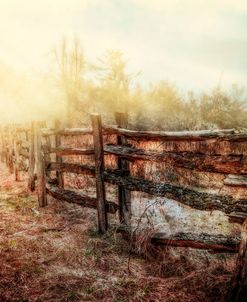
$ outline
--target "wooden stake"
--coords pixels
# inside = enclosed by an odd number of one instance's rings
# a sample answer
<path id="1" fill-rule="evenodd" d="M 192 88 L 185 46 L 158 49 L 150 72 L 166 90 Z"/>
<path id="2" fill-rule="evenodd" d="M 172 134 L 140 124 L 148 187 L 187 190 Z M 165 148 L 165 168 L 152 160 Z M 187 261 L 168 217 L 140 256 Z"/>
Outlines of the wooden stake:
<path id="1" fill-rule="evenodd" d="M 63 173 L 58 171 L 57 170 L 56 175 L 59 189 L 60 188 L 64 188 L 64 180 Z M 55 147 L 60 147 L 61 145 L 61 136 L 58 134 L 56 134 L 55 137 Z M 61 122 L 59 120 L 55 120 L 55 128 L 58 132 L 59 129 L 61 129 Z M 56 154 L 56 162 L 58 163 L 62 163 L 62 156 L 60 156 Z"/>
<path id="2" fill-rule="evenodd" d="M 243 302 L 247 301 L 247 218 L 242 226 L 241 236 L 241 240 L 238 257 L 237 256 L 236 268 L 235 272 L 230 284 L 231 284 L 231 288 L 225 301 L 228 302 Z"/>
<path id="3" fill-rule="evenodd" d="M 20 163 L 20 144 L 18 142 L 18 135 L 16 131 L 15 130 L 14 137 L 14 154 L 15 158 L 14 163 L 15 179 L 16 181 L 20 181 L 20 171 L 19 167 Z"/>
<path id="4" fill-rule="evenodd" d="M 9 173 L 12 174 L 14 173 L 14 169 L 13 152 L 13 139 L 12 134 L 11 127 L 8 127 L 8 156 L 8 163 Z"/>
<path id="5" fill-rule="evenodd" d="M 29 158 L 28 177 L 28 187 L 30 191 L 34 191 L 35 189 L 35 132 L 35 122 L 32 122 L 31 125 L 30 137 L 29 142 Z"/>
<path id="6" fill-rule="evenodd" d="M 119 215 L 120 223 L 126 224 L 126 225 L 130 226 L 131 206 L 131 194 L 124 186 L 120 185 L 118 187 L 118 197 L 120 210 L 119 211 Z M 117 113 L 119 112 L 115 113 L 115 119 L 118 127 L 123 128 L 127 128 L 128 122 L 128 114 L 126 113 Z M 126 160 L 118 157 L 118 169 L 123 170 L 126 176 L 130 174 L 129 167 L 129 162 Z M 117 144 L 120 145 L 126 145 L 127 143 L 127 138 L 123 136 L 117 136 Z"/>
<path id="7" fill-rule="evenodd" d="M 43 207 L 47 205 L 46 183 L 45 172 L 44 154 L 42 149 L 41 132 L 41 124 L 40 122 L 36 122 L 34 127 L 35 133 L 35 149 L 36 153 L 35 160 L 36 158 L 37 176 L 37 182 L 38 202 L 40 207 Z"/>
<path id="8" fill-rule="evenodd" d="M 4 138 L 3 129 L 1 126 L 1 132 L 0 130 L 1 138 L 0 136 L 1 140 L 1 162 L 4 163 L 5 159 L 5 149 Z"/>
<path id="9" fill-rule="evenodd" d="M 103 233 L 107 230 L 108 226 L 106 207 L 105 192 L 105 188 L 103 176 L 104 168 L 104 156 L 103 143 L 102 128 L 101 119 L 100 115 L 96 114 L 92 114 L 91 117 L 93 131 L 93 135 L 95 155 L 95 173 L 96 181 L 97 199 L 98 221 L 98 227 L 99 233 Z"/>

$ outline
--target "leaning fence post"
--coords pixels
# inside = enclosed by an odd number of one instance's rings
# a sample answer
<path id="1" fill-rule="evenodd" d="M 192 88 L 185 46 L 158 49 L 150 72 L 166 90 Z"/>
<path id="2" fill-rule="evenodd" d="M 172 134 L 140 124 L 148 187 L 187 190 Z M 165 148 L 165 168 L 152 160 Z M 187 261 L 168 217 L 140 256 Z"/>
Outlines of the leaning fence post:
<path id="1" fill-rule="evenodd" d="M 43 207 L 47 205 L 46 183 L 45 170 L 44 151 L 43 153 L 42 146 L 41 125 L 41 123 L 36 121 L 35 126 L 35 146 L 36 156 L 37 178 L 37 184 L 38 202 L 40 207 Z"/>
<path id="2" fill-rule="evenodd" d="M 30 191 L 34 191 L 35 189 L 35 132 L 35 122 L 32 122 L 31 125 L 29 141 L 29 158 L 28 177 L 28 187 Z"/>
<path id="3" fill-rule="evenodd" d="M 119 211 L 119 215 L 120 223 L 127 224 L 125 225 L 130 225 L 131 205 L 131 196 L 130 191 L 126 190 L 124 186 L 120 185 L 118 187 L 118 193 L 119 207 L 120 207 Z M 129 114 L 125 113 L 116 112 L 115 115 L 115 119 L 118 127 L 123 128 L 127 128 L 128 124 L 128 115 Z M 118 169 L 123 171 L 125 175 L 129 175 L 130 172 L 129 167 L 129 163 L 126 159 L 118 158 Z M 117 144 L 120 145 L 126 145 L 127 141 L 126 137 L 122 136 L 123 135 L 118 135 L 117 138 Z"/>
<path id="4" fill-rule="evenodd" d="M 104 156 L 103 141 L 102 128 L 101 119 L 100 115 L 96 114 L 91 114 L 91 118 L 93 131 L 93 136 L 95 156 L 95 172 L 96 182 L 97 200 L 98 222 L 98 227 L 99 233 L 103 233 L 107 230 L 108 226 L 106 207 L 105 192 L 104 178 L 103 174 L 104 170 Z"/>
<path id="5" fill-rule="evenodd" d="M 58 171 L 56 171 L 56 175 L 59 189 L 64 187 L 64 180 L 63 173 Z M 55 138 L 55 146 L 56 148 L 61 146 L 61 135 L 57 133 L 56 133 Z M 55 120 L 55 128 L 56 132 L 58 132 L 61 128 L 61 122 L 59 120 Z M 62 163 L 62 156 L 60 156 L 56 154 L 56 162 L 58 163 Z"/>

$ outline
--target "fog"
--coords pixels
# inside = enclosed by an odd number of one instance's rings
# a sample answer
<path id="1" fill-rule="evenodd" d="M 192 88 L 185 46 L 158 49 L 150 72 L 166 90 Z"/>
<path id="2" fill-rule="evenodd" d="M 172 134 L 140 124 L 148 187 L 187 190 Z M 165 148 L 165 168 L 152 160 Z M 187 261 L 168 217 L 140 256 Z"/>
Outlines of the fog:
<path id="1" fill-rule="evenodd" d="M 25 122 L 35 119 L 52 119 L 56 117 L 65 118 L 65 106 L 68 102 L 71 110 L 82 118 L 96 110 L 105 115 L 110 115 L 115 110 L 125 110 L 135 114 L 142 124 L 149 118 L 153 121 L 156 127 L 160 127 L 162 122 L 165 129 L 174 129 L 241 126 L 246 119 L 245 115 L 246 105 L 242 105 L 243 98 L 246 94 L 247 73 L 246 48 L 247 5 L 245 0 L 200 1 L 166 0 L 128 0 L 124 1 L 74 0 L 34 1 L 4 0 L 0 2 L 0 17 L 1 21 L 0 34 L 1 39 L 0 60 L 0 104 L 1 122 Z M 63 41 L 72 46 L 72 50 L 66 49 L 66 56 L 62 59 Z M 232 84 L 236 84 L 243 93 L 236 93 L 231 91 Z M 78 70 L 73 56 L 83 63 L 83 68 Z M 74 44 L 75 36 L 78 42 L 79 56 Z M 185 123 L 191 118 L 190 110 L 193 108 L 193 122 Z M 242 116 L 236 121 L 236 114 Z M 190 105 L 183 108 L 186 102 Z M 59 58 L 53 55 L 59 53 Z M 211 110 L 209 115 L 204 113 Z"/>

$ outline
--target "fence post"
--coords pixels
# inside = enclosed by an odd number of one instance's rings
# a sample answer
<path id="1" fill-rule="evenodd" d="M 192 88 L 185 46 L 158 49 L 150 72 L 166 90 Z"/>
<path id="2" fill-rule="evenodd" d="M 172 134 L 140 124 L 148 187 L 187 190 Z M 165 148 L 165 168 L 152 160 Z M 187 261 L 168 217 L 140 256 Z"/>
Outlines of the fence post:
<path id="1" fill-rule="evenodd" d="M 14 173 L 13 155 L 13 147 L 12 143 L 13 144 L 11 128 L 9 126 L 7 130 L 8 136 L 7 135 L 8 149 L 8 156 L 7 154 L 8 160 L 8 164 L 9 172 L 10 174 Z"/>
<path id="2" fill-rule="evenodd" d="M 98 222 L 98 227 L 99 233 L 103 233 L 107 230 L 108 226 L 106 207 L 105 192 L 104 178 L 103 174 L 104 170 L 104 159 L 103 138 L 102 131 L 101 116 L 97 114 L 91 114 L 91 119 L 93 131 L 93 136 L 95 156 L 95 172 L 96 182 L 97 200 Z"/>
<path id="3" fill-rule="evenodd" d="M 233 277 L 231 281 L 231 287 L 228 293 L 228 295 L 225 301 L 230 302 L 238 302 L 247 301 L 247 220 L 246 218 L 242 226 L 241 237 L 239 252 L 238 257 L 237 255 L 236 268 Z"/>
<path id="4" fill-rule="evenodd" d="M 46 183 L 45 170 L 44 153 L 42 149 L 42 145 L 41 126 L 41 122 L 35 122 L 35 128 L 34 126 L 35 132 L 35 148 L 36 154 L 35 159 L 36 157 L 37 177 L 37 184 L 38 202 L 40 207 L 43 207 L 47 205 Z"/>
<path id="5" fill-rule="evenodd" d="M 1 162 L 4 163 L 5 155 L 5 149 L 4 138 L 3 129 L 2 126 L 0 130 L 1 138 Z"/>
<path id="6" fill-rule="evenodd" d="M 20 171 L 19 167 L 20 163 L 20 142 L 18 142 L 18 135 L 16 130 L 15 129 L 14 138 L 14 142 L 13 140 L 14 146 L 14 154 L 15 158 L 14 163 L 15 179 L 16 181 L 20 181 Z"/>
<path id="7" fill-rule="evenodd" d="M 29 139 L 29 158 L 28 177 L 28 186 L 29 190 L 33 192 L 35 189 L 35 132 L 35 122 L 31 122 L 30 136 Z"/>
<path id="8" fill-rule="evenodd" d="M 120 223 L 127 224 L 125 225 L 130 225 L 131 207 L 131 194 L 124 186 L 120 185 L 118 187 L 118 192 L 119 208 L 120 206 L 119 213 L 119 217 Z M 128 115 L 129 114 L 125 113 L 116 112 L 115 115 L 115 119 L 118 127 L 121 128 L 127 128 L 128 124 Z M 118 158 L 118 169 L 122 170 L 126 176 L 130 174 L 129 166 L 129 163 L 126 159 Z M 117 144 L 120 145 L 126 145 L 127 141 L 126 137 L 119 135 L 117 137 Z"/>
<path id="9" fill-rule="evenodd" d="M 56 175 L 59 189 L 64 187 L 64 180 L 63 173 L 58 171 L 56 171 Z M 61 145 L 61 138 L 60 134 L 56 134 L 55 137 L 55 147 L 60 147 Z M 61 122 L 59 120 L 55 120 L 55 130 L 58 131 L 61 129 Z M 56 162 L 58 163 L 62 163 L 62 156 L 60 156 L 56 154 Z"/>
<path id="10" fill-rule="evenodd" d="M 8 150 L 9 150 L 8 143 L 8 128 L 9 127 L 5 126 L 4 131 L 4 145 L 5 153 L 4 152 L 5 159 L 4 161 L 6 164 L 7 169 L 9 167 L 9 163 Z"/>
<path id="11" fill-rule="evenodd" d="M 51 162 L 51 157 L 49 151 L 51 148 L 51 141 L 50 136 L 46 136 L 45 139 L 46 149 L 44 149 L 45 155 L 45 163 L 48 164 Z M 51 171 L 47 170 L 46 171 L 46 177 L 49 179 L 51 179 Z"/>

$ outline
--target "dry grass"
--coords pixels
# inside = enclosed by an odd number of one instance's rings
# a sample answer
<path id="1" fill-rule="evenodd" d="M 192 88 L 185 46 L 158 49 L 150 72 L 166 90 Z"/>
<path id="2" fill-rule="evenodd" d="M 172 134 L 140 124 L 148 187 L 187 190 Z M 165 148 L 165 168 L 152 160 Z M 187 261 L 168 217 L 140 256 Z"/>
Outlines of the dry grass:
<path id="1" fill-rule="evenodd" d="M 139 244 L 138 249 L 130 250 L 127 243 L 116 232 L 111 232 L 100 238 L 95 230 L 96 216 L 94 211 L 81 208 L 77 206 L 50 200 L 48 208 L 42 209 L 37 208 L 36 196 L 27 194 L 24 182 L 14 183 L 12 178 L 6 172 L 0 172 L 1 183 L 0 188 L 0 302 L 14 301 L 23 302 L 43 301 L 47 302 L 66 301 L 131 301 L 135 302 L 142 301 L 217 301 L 226 289 L 231 276 L 232 266 L 232 261 L 198 252 L 185 250 L 169 249 L 155 252 L 148 243 L 145 236 L 139 238 Z M 128 269 L 129 252 L 131 252 L 130 273 Z M 145 251 L 146 257 L 139 255 L 140 251 Z"/>

